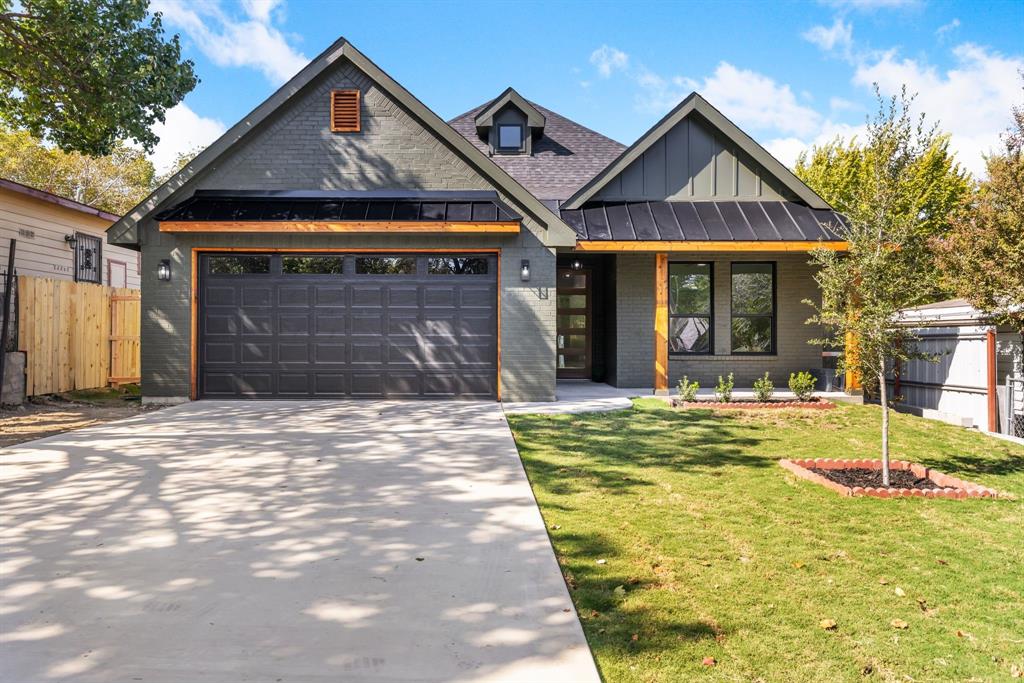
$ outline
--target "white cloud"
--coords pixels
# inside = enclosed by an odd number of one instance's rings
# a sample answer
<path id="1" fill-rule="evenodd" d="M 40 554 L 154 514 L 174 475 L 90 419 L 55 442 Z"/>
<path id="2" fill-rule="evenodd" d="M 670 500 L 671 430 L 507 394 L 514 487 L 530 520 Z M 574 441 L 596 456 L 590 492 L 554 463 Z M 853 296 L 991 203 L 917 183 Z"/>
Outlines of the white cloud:
<path id="1" fill-rule="evenodd" d="M 858 108 L 857 104 L 849 100 L 839 97 L 832 96 L 829 100 L 829 107 L 831 112 L 839 112 L 847 110 L 853 110 Z"/>
<path id="2" fill-rule="evenodd" d="M 925 113 L 930 122 L 938 122 L 942 130 L 951 133 L 951 147 L 966 168 L 978 175 L 984 171 L 982 155 L 998 148 L 1000 134 L 1009 123 L 1011 107 L 1021 104 L 1020 80 L 1018 72 L 1024 68 L 1024 56 L 1004 56 L 981 46 L 965 43 L 952 50 L 957 66 L 944 72 L 914 59 L 901 59 L 892 51 L 869 63 L 857 66 L 853 79 L 854 84 L 868 88 L 875 82 L 884 96 L 897 94 L 905 83 L 910 93 L 916 93 L 915 110 Z"/>
<path id="3" fill-rule="evenodd" d="M 841 9 L 849 9 L 863 11 L 872 11 L 882 9 L 898 9 L 915 8 L 923 5 L 923 0 L 824 0 L 824 4 Z"/>
<path id="4" fill-rule="evenodd" d="M 237 18 L 224 11 L 218 0 L 208 0 L 204 2 L 187 2 L 183 0 L 153 0 L 150 10 L 161 12 L 166 23 L 185 32 L 203 53 L 219 66 L 250 67 L 258 69 L 274 84 L 281 84 L 296 74 L 309 60 L 300 52 L 291 47 L 283 34 L 273 24 L 274 16 L 282 10 L 281 0 L 245 0 L 242 4 L 245 18 Z"/>
<path id="5" fill-rule="evenodd" d="M 953 20 L 941 26 L 935 31 L 935 35 L 940 38 L 944 38 L 946 34 L 958 28 L 961 24 L 960 20 L 958 18 L 954 18 Z"/>
<path id="6" fill-rule="evenodd" d="M 629 59 L 628 55 L 624 52 L 608 45 L 602 45 L 601 47 L 593 51 L 590 57 L 590 63 L 597 67 L 598 73 L 604 78 L 609 78 L 614 71 L 622 71 L 626 69 L 628 65 Z"/>
<path id="7" fill-rule="evenodd" d="M 684 79 L 673 81 L 677 83 L 697 85 L 696 89 L 712 104 L 742 128 L 758 131 L 770 131 L 799 136 L 812 135 L 821 125 L 823 117 L 813 108 L 800 104 L 789 85 L 778 83 L 770 77 L 751 70 L 741 69 L 727 62 L 721 62 L 710 77 L 705 78 L 701 84 Z"/>
<path id="8" fill-rule="evenodd" d="M 837 17 L 831 27 L 819 25 L 813 27 L 802 34 L 803 38 L 825 51 L 830 52 L 837 49 L 845 53 L 849 52 L 853 42 L 852 29 L 852 24 L 844 22 L 842 18 Z"/>
<path id="9" fill-rule="evenodd" d="M 217 119 L 203 117 L 197 114 L 183 102 L 166 111 L 166 122 L 156 124 L 152 129 L 160 140 L 150 157 L 158 174 L 163 174 L 173 166 L 179 154 L 190 152 L 199 148 L 205 148 L 224 133 L 227 127 Z"/>
<path id="10" fill-rule="evenodd" d="M 792 136 L 770 139 L 763 145 L 773 156 L 789 168 L 794 166 L 797 158 L 801 152 L 810 150 L 812 146 L 819 146 L 832 141 L 838 137 L 847 142 L 854 138 L 863 139 L 866 132 L 866 126 L 837 123 L 831 120 L 826 120 L 812 137 L 802 138 Z"/>
<path id="11" fill-rule="evenodd" d="M 242 7 L 248 16 L 255 20 L 265 24 L 271 22 L 271 14 L 283 4 L 283 0 L 241 0 Z"/>

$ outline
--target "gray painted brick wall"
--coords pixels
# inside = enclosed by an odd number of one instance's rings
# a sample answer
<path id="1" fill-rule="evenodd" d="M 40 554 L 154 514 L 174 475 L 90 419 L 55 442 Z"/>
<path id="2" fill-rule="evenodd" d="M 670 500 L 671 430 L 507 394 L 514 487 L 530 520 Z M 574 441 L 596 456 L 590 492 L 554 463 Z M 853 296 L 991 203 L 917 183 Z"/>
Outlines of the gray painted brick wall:
<path id="1" fill-rule="evenodd" d="M 142 393 L 149 398 L 185 397 L 189 392 L 191 344 L 191 255 L 193 247 L 296 248 L 367 248 L 389 250 L 424 248 L 500 248 L 502 269 L 501 294 L 502 398 L 511 401 L 553 400 L 555 384 L 555 252 L 543 244 L 544 228 L 528 218 L 518 236 L 371 236 L 290 234 L 286 235 L 210 235 L 160 233 L 154 220 L 144 222 L 140 234 L 143 250 L 142 314 Z M 233 189 L 266 190 L 289 189 L 493 189 L 477 171 L 431 134 L 346 60 L 325 72 L 294 104 L 274 115 L 224 159 L 179 190 L 165 205 L 178 203 L 198 189 Z M 362 131 L 353 135 L 329 132 L 329 93 L 332 89 L 358 87 L 362 92 Z M 172 281 L 156 281 L 156 267 L 161 259 L 172 260 Z M 520 260 L 530 259 L 532 274 L 529 284 L 519 281 Z M 509 197 L 503 199 L 522 211 Z"/>
<path id="2" fill-rule="evenodd" d="M 684 374 L 704 387 L 713 387 L 719 376 L 734 372 L 736 387 L 750 387 L 755 379 L 769 372 L 777 388 L 786 388 L 790 372 L 821 368 L 821 347 L 809 344 L 807 340 L 821 336 L 818 326 L 804 324 L 813 311 L 802 299 L 821 300 L 806 254 L 781 254 L 749 252 L 741 254 L 716 253 L 685 255 L 670 255 L 670 261 L 710 261 L 714 263 L 714 356 L 669 357 L 669 384 L 671 392 Z M 653 323 L 655 258 L 653 254 L 620 254 L 617 259 L 618 302 L 617 313 L 620 324 L 617 335 L 617 385 L 624 387 L 653 387 L 653 360 L 654 348 Z M 772 356 L 730 355 L 730 263 L 741 261 L 772 261 L 776 263 L 777 291 L 777 353 Z"/>
<path id="3" fill-rule="evenodd" d="M 655 259 L 654 254 L 618 254 L 616 258 L 616 372 L 615 383 L 621 387 L 652 387 L 654 382 L 654 317 Z"/>

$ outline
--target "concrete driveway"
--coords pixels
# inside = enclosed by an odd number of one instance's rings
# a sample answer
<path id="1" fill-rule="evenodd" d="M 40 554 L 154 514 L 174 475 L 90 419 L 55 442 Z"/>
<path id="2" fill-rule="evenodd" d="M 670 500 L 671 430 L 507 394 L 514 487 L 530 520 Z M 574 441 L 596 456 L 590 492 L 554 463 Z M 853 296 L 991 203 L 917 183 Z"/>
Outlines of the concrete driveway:
<path id="1" fill-rule="evenodd" d="M 245 681 L 597 681 L 597 674 L 505 420 L 497 403 L 347 402 L 198 402 L 0 450 L 0 579 L 0 679 L 13 682 L 54 681 L 168 682 Z"/>

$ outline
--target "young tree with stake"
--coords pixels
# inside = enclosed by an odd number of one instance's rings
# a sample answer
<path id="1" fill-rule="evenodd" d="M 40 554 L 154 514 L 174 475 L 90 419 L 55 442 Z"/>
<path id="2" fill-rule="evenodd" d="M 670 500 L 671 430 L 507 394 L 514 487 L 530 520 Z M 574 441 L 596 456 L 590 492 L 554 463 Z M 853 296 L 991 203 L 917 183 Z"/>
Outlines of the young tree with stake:
<path id="1" fill-rule="evenodd" d="M 924 126 L 922 118 L 914 119 L 909 112 L 913 99 L 904 93 L 880 102 L 879 111 L 868 126 L 865 145 L 847 148 L 856 153 L 844 154 L 842 161 L 856 178 L 844 196 L 835 199 L 835 208 L 846 217 L 844 223 L 832 226 L 837 234 L 850 245 L 847 254 L 821 249 L 812 251 L 812 263 L 820 267 L 815 277 L 821 292 L 821 304 L 807 300 L 816 310 L 808 322 L 821 325 L 827 337 L 810 342 L 833 347 L 842 346 L 848 337 L 857 341 L 854 349 L 847 348 L 843 367 L 861 377 L 866 389 L 878 394 L 882 407 L 881 430 L 882 484 L 890 485 L 889 458 L 889 399 L 887 391 L 887 366 L 890 359 L 897 361 L 920 357 L 914 350 L 916 339 L 910 330 L 897 324 L 900 310 L 926 303 L 934 296 L 936 282 L 935 271 L 929 247 L 929 236 L 935 232 L 934 219 L 921 209 L 920 167 L 946 148 L 947 138 Z M 952 169 L 955 175 L 963 173 L 954 165 Z"/>

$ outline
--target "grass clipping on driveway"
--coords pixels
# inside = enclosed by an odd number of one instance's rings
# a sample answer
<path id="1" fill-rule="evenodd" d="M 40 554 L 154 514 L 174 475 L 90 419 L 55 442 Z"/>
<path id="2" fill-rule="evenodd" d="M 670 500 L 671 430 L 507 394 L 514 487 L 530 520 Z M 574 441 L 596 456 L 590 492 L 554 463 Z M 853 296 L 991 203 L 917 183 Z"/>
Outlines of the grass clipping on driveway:
<path id="1" fill-rule="evenodd" d="M 1007 680 L 1024 672 L 1024 447 L 932 421 L 894 413 L 891 457 L 913 461 L 1016 495 L 1016 501 L 847 498 L 793 476 L 775 464 L 783 457 L 875 457 L 879 438 L 879 408 L 843 405 L 832 411 L 751 413 L 672 410 L 657 400 L 639 400 L 634 411 L 577 415 L 521 415 L 508 418 L 593 652 L 606 681 L 750 680 Z"/>

